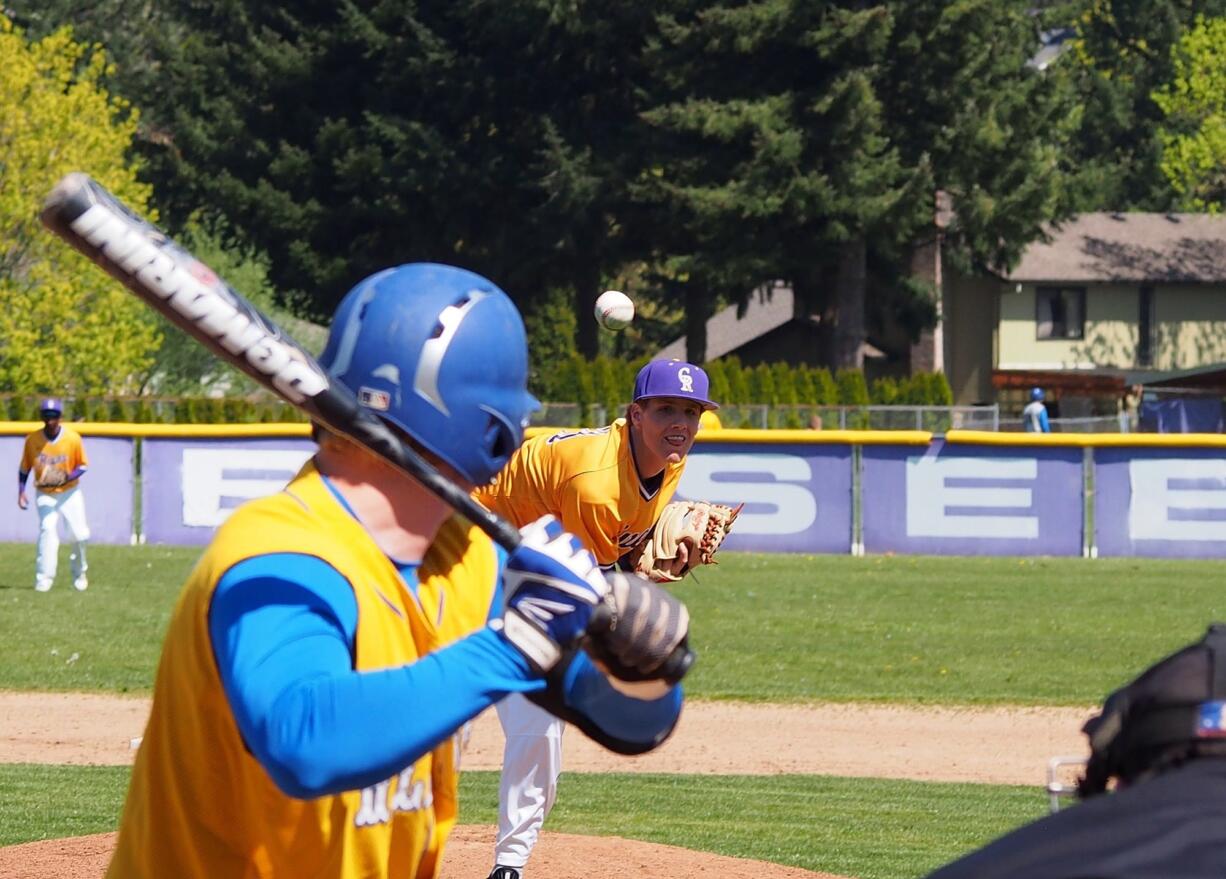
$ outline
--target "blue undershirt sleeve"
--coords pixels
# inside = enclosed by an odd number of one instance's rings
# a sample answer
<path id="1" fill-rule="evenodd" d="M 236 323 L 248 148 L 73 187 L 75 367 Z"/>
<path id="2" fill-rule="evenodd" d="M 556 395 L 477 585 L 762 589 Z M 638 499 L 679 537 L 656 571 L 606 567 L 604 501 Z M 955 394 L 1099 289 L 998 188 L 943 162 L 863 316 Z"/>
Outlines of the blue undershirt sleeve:
<path id="1" fill-rule="evenodd" d="M 567 705 L 590 719 L 600 728 L 616 738 L 634 742 L 654 742 L 659 734 L 668 730 L 677 722 L 683 702 L 681 685 L 675 685 L 661 698 L 653 700 L 640 700 L 624 694 L 614 688 L 603 673 L 593 664 L 587 654 L 582 652 L 577 654 L 567 670 L 563 683 L 564 698 Z"/>
<path id="2" fill-rule="evenodd" d="M 424 755 L 468 720 L 509 693 L 542 689 L 543 681 L 534 678 L 523 656 L 499 633 L 487 627 L 411 664 L 379 671 L 356 671 L 353 667 L 353 646 L 357 623 L 357 602 L 347 581 L 332 567 L 316 557 L 298 554 L 273 554 L 247 559 L 230 569 L 218 582 L 209 612 L 209 631 L 222 684 L 245 744 L 283 792 L 293 797 L 309 798 L 368 786 L 392 777 Z"/>

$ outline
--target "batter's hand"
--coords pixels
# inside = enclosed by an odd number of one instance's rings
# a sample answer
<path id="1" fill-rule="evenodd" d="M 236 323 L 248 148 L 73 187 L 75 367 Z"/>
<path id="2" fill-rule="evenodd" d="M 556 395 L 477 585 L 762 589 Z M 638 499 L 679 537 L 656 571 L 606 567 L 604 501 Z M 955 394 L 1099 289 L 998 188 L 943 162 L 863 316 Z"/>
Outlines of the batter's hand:
<path id="1" fill-rule="evenodd" d="M 687 671 L 694 655 L 687 651 L 688 659 L 679 667 L 668 667 L 666 663 L 678 648 L 688 643 L 689 614 L 685 604 L 661 586 L 640 576 L 614 571 L 607 576 L 610 589 L 602 602 L 601 612 L 590 627 L 586 647 L 615 677 L 628 681 L 663 679 L 675 684 Z"/>
<path id="2" fill-rule="evenodd" d="M 505 570 L 506 608 L 502 622 L 503 633 L 539 673 L 545 673 L 557 664 L 566 648 L 576 643 L 585 635 L 594 610 L 610 589 L 593 555 L 552 516 L 545 516 L 521 530 L 522 542 L 509 556 Z"/>
<path id="3" fill-rule="evenodd" d="M 24 510 L 28 508 L 29 504 L 27 495 L 24 489 L 20 489 L 17 502 L 20 509 Z"/>

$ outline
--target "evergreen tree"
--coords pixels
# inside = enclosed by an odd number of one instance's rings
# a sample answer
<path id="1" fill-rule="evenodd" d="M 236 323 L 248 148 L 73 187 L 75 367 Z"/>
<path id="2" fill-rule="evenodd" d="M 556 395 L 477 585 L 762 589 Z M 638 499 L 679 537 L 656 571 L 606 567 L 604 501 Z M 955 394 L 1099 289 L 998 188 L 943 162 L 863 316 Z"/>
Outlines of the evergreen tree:
<path id="1" fill-rule="evenodd" d="M 423 4 L 410 0 L 380 0 L 343 4 L 302 4 L 273 0 L 233 0 L 221 16 L 210 3 L 167 4 L 191 37 L 158 45 L 164 83 L 148 113 L 167 134 L 151 158 L 166 211 L 174 224 L 182 224 L 199 203 L 217 205 L 230 229 L 270 258 L 270 277 L 280 291 L 302 291 L 324 315 L 355 280 L 379 268 L 414 260 L 446 261 L 489 275 L 523 305 L 543 290 L 566 291 L 577 350 L 591 358 L 598 350 L 590 309 L 602 286 L 634 253 L 622 213 L 630 162 L 638 153 L 638 96 L 643 89 L 638 50 L 654 27 L 654 8 L 645 2 L 601 7 L 600 14 L 579 14 L 544 0 Z"/>
<path id="2" fill-rule="evenodd" d="M 895 379 L 887 376 L 876 379 L 872 384 L 870 391 L 870 400 L 873 405 L 893 405 L 898 402 L 899 392 L 898 384 Z"/>
<path id="3" fill-rule="evenodd" d="M 574 400 L 573 392 L 565 387 L 566 364 L 577 351 L 574 343 L 576 318 L 565 290 L 553 289 L 527 303 L 523 315 L 529 343 L 530 390 L 542 401 L 559 401 Z"/>
<path id="4" fill-rule="evenodd" d="M 773 373 L 770 366 L 765 363 L 760 363 L 749 372 L 749 381 L 751 400 L 753 404 L 772 406 L 778 403 L 778 393 Z"/>
<path id="5" fill-rule="evenodd" d="M 814 379 L 814 370 L 806 365 L 799 365 L 796 370 L 795 384 L 798 403 L 812 405 L 817 402 L 818 393 Z"/>
<path id="6" fill-rule="evenodd" d="M 838 404 L 848 406 L 865 406 L 869 404 L 869 395 L 863 372 L 855 369 L 842 369 L 834 376 L 838 391 Z"/>
<path id="7" fill-rule="evenodd" d="M 798 398 L 795 378 L 796 370 L 787 363 L 779 360 L 771 366 L 771 370 L 776 390 L 776 402 L 780 405 L 795 406 L 798 402 Z"/>
<path id="8" fill-rule="evenodd" d="M 813 379 L 816 390 L 814 402 L 821 406 L 832 406 L 840 404 L 839 389 L 830 371 L 826 367 L 816 369 L 813 373 Z"/>
<path id="9" fill-rule="evenodd" d="M 930 374 L 929 380 L 930 390 L 930 398 L 932 405 L 941 406 L 953 406 L 952 390 L 947 377 L 943 372 Z"/>
<path id="10" fill-rule="evenodd" d="M 620 409 L 625 392 L 619 385 L 613 364 L 609 358 L 601 356 L 592 361 L 592 377 L 594 401 L 604 409 L 604 417 L 599 419 L 607 423 L 615 417 Z"/>
<path id="11" fill-rule="evenodd" d="M 735 404 L 746 404 L 752 402 L 746 370 L 736 356 L 723 359 L 725 372 L 728 378 L 730 401 Z"/>
<path id="12" fill-rule="evenodd" d="M 1172 49 L 1200 15 L 1210 18 L 1226 16 L 1226 0 L 1069 0 L 1051 5 L 1042 18 L 1047 27 L 1068 26 L 1076 31 L 1071 50 L 1048 70 L 1070 81 L 1082 108 L 1075 117 L 1077 128 L 1070 158 L 1077 172 L 1071 192 L 1078 210 L 1170 210 L 1179 204 L 1179 195 L 1171 187 L 1161 168 L 1164 113 L 1153 96 L 1174 81 Z"/>
<path id="13" fill-rule="evenodd" d="M 1064 80 L 1046 75 L 1028 63 L 1041 46 L 1031 0 L 900 0 L 890 3 L 894 22 L 878 87 L 884 107 L 885 129 L 905 165 L 929 172 L 933 186 L 948 198 L 950 210 L 943 235 L 943 257 L 966 271 L 983 268 L 1006 269 L 1016 262 L 1025 246 L 1040 237 L 1043 224 L 1069 213 L 1067 148 L 1078 116 L 1075 97 Z M 898 234 L 873 238 L 878 259 L 906 274 L 912 239 Z M 920 244 L 934 235 L 937 201 L 929 189 L 918 208 L 926 213 Z M 903 310 L 918 291 L 900 301 Z"/>
<path id="14" fill-rule="evenodd" d="M 666 253 L 679 263 L 680 275 L 698 271 L 717 280 L 699 285 L 733 289 L 742 300 L 757 286 L 774 278 L 787 279 L 811 311 L 823 314 L 822 327 L 833 330 L 823 352 L 830 363 L 859 365 L 864 335 L 867 241 L 888 229 L 891 237 L 910 237 L 923 218 L 916 208 L 920 194 L 930 190 L 926 169 L 905 169 L 887 135 L 874 79 L 886 59 L 893 22 L 889 8 L 858 3 L 794 3 L 789 0 L 680 0 L 663 20 L 660 48 L 650 56 L 660 84 L 658 105 L 645 115 L 661 132 L 655 160 L 638 193 L 672 221 L 664 234 Z"/>
<path id="15" fill-rule="evenodd" d="M 703 365 L 709 379 L 711 399 L 722 405 L 732 403 L 732 394 L 724 362 L 720 360 L 714 360 Z"/>
<path id="16" fill-rule="evenodd" d="M 132 416 L 132 420 L 136 423 L 152 423 L 157 420 L 155 414 L 146 397 L 141 397 L 137 399 Z"/>

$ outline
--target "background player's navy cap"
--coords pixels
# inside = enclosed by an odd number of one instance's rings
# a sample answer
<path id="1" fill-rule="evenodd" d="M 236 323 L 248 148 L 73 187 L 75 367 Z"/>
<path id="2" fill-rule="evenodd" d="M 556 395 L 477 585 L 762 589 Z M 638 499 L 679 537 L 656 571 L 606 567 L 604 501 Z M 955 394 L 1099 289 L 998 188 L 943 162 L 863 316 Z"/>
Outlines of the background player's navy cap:
<path id="1" fill-rule="evenodd" d="M 634 401 L 658 397 L 677 397 L 695 401 L 707 410 L 719 409 L 719 405 L 709 399 L 709 378 L 702 368 L 680 360 L 658 360 L 647 363 L 639 372 L 634 387 Z"/>
<path id="2" fill-rule="evenodd" d="M 49 398 L 51 397 L 40 400 L 39 409 L 40 414 L 53 413 L 57 415 L 61 415 L 63 411 L 63 405 L 61 400 L 57 398 Z"/>

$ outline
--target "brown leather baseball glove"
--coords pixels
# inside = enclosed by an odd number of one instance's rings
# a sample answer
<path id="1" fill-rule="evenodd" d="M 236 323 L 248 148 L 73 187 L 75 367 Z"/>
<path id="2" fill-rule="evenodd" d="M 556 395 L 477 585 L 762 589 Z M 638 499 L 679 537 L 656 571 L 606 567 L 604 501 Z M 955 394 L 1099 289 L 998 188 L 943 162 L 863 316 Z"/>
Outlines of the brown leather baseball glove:
<path id="1" fill-rule="evenodd" d="M 677 501 L 667 505 L 650 533 L 631 553 L 630 560 L 635 572 L 656 582 L 680 581 L 695 565 L 716 564 L 714 557 L 744 505 L 732 506 L 705 502 Z M 681 544 L 686 546 L 686 557 L 683 564 L 678 561 Z"/>
<path id="2" fill-rule="evenodd" d="M 54 466 L 43 469 L 39 475 L 37 486 L 40 488 L 51 488 L 63 486 L 67 480 L 67 474 L 61 467 Z"/>

